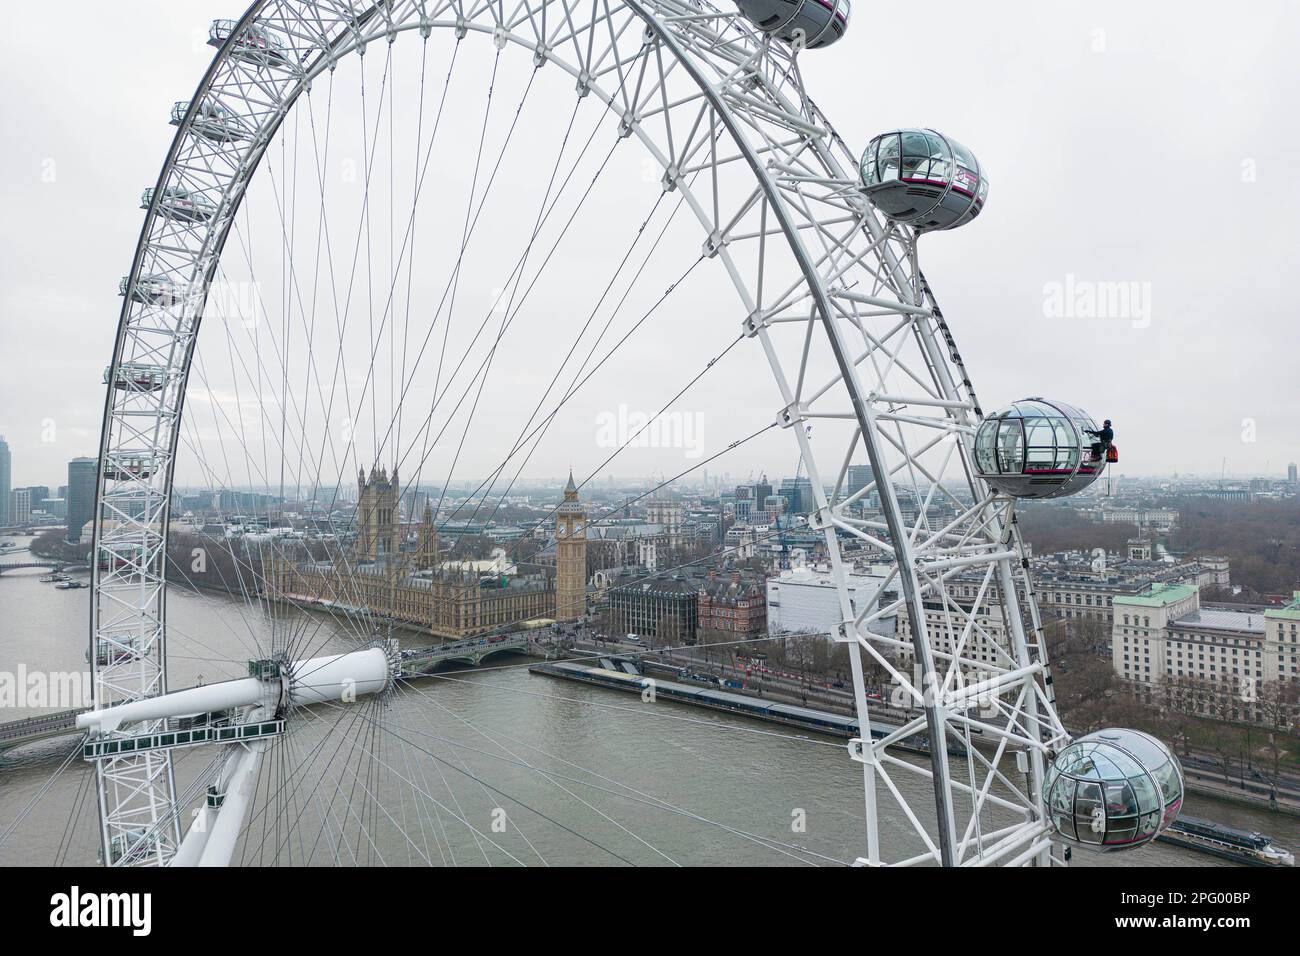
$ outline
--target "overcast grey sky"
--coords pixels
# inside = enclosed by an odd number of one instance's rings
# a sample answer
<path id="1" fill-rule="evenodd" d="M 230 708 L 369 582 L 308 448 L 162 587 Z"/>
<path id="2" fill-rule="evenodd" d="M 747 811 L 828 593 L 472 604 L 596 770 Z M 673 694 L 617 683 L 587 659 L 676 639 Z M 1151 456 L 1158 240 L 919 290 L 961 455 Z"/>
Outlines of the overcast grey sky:
<path id="1" fill-rule="evenodd" d="M 993 407 L 1025 395 L 1046 393 L 1114 419 L 1126 473 L 1218 472 L 1225 457 L 1229 473 L 1280 472 L 1300 455 L 1300 383 L 1295 372 L 1300 143 L 1300 72 L 1295 63 L 1300 7 L 1285 0 L 1240 4 L 1095 2 L 975 4 L 933 0 L 918 21 L 905 5 L 857 0 L 846 40 L 801 58 L 807 87 L 850 145 L 859 150 L 874 133 L 898 126 L 932 125 L 971 147 L 989 172 L 991 191 L 986 213 L 968 227 L 923 241 L 924 262 L 984 404 Z M 0 38 L 0 121 L 6 133 L 0 175 L 0 427 L 14 452 L 14 484 L 63 484 L 67 459 L 96 452 L 103 388 L 119 307 L 116 284 L 128 267 L 141 224 L 140 191 L 153 182 L 173 131 L 165 122 L 172 101 L 189 97 L 212 51 L 202 43 L 212 17 L 239 15 L 242 4 L 213 0 L 86 2 L 28 5 Z M 775 401 L 752 403 L 744 385 L 702 396 L 710 449 L 770 418 Z M 1089 316 L 1077 296 L 1100 283 L 1125 283 L 1136 297 L 1124 317 Z M 787 439 L 778 457 L 770 445 L 744 450 L 712 473 L 793 472 Z M 644 454 L 615 474 L 681 470 L 678 455 Z M 579 456 L 571 443 L 538 456 L 533 472 L 554 475 Z M 701 355 L 736 333 L 732 319 L 700 344 Z M 656 408 L 653 397 L 628 388 L 633 407 Z M 591 434 L 589 417 L 573 433 Z"/>

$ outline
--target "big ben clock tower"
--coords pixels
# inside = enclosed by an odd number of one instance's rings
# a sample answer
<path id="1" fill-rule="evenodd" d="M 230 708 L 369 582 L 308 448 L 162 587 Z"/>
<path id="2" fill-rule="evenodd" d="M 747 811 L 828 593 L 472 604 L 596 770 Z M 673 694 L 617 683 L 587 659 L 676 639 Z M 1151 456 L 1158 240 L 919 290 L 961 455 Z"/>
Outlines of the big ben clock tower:
<path id="1" fill-rule="evenodd" d="M 571 472 L 564 490 L 564 500 L 557 512 L 557 566 L 555 619 L 559 621 L 579 620 L 584 614 L 586 594 L 586 522 L 584 509 L 578 498 L 578 491 Z"/>

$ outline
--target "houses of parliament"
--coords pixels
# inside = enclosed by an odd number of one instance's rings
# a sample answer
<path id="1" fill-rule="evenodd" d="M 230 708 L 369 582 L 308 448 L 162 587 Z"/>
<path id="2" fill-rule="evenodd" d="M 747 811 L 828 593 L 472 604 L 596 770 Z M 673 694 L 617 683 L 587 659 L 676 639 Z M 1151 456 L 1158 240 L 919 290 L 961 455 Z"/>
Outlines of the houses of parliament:
<path id="1" fill-rule="evenodd" d="M 359 472 L 355 543 L 322 561 L 282 554 L 273 560 L 267 576 L 277 597 L 293 603 L 332 605 L 360 609 L 427 630 L 435 636 L 450 639 L 466 638 L 533 619 L 576 620 L 584 614 L 586 594 L 586 524 L 584 510 L 571 474 L 556 514 L 556 574 L 519 575 L 499 561 L 443 561 L 431 505 L 427 501 L 420 522 L 404 525 L 401 520 L 401 489 L 396 467 L 390 478 L 385 469 L 372 468 L 369 475 Z"/>

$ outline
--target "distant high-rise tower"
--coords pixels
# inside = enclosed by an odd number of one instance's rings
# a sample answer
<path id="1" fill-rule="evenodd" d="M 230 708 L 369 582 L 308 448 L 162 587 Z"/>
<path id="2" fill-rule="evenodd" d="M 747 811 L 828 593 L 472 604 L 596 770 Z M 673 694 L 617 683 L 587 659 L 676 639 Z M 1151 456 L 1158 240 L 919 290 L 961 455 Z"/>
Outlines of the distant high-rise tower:
<path id="1" fill-rule="evenodd" d="M 11 473 L 12 463 L 9 447 L 4 438 L 0 435 L 0 527 L 6 527 L 10 524 L 8 511 L 12 477 Z"/>
<path id="2" fill-rule="evenodd" d="M 586 594 L 587 536 L 585 515 L 572 474 L 570 473 L 564 492 L 564 501 L 559 507 L 556 520 L 557 550 L 556 599 L 555 620 L 560 621 L 578 620 L 584 615 Z"/>
<path id="3" fill-rule="evenodd" d="M 358 476 L 357 537 L 357 559 L 365 561 L 377 561 L 382 557 L 397 556 L 400 545 L 400 519 L 399 515 L 400 489 L 396 466 L 392 478 L 388 477 L 386 470 L 373 466 L 369 478 L 361 471 Z"/>
<path id="4" fill-rule="evenodd" d="M 66 498 L 67 524 L 67 540 L 71 542 L 79 541 L 85 525 L 94 519 L 97 482 L 98 461 L 94 458 L 80 457 L 70 461 L 68 465 L 68 490 Z"/>
<path id="5" fill-rule="evenodd" d="M 32 509 L 31 504 L 31 493 L 28 488 L 14 489 L 8 497 L 8 505 L 11 522 L 15 526 L 25 526 L 30 522 Z"/>
<path id="6" fill-rule="evenodd" d="M 862 465 L 850 465 L 847 472 L 847 481 L 842 494 L 846 497 L 856 493 L 868 485 L 872 484 L 875 480 L 872 466 L 868 464 Z"/>
<path id="7" fill-rule="evenodd" d="M 1287 480 L 1290 485 L 1294 486 L 1298 483 L 1297 480 L 1298 476 L 1296 463 L 1289 463 L 1287 473 Z M 3 457 L 0 457 L 0 482 L 2 482 L 4 474 L 3 467 Z M 0 447 L 4 443 L 0 441 Z"/>

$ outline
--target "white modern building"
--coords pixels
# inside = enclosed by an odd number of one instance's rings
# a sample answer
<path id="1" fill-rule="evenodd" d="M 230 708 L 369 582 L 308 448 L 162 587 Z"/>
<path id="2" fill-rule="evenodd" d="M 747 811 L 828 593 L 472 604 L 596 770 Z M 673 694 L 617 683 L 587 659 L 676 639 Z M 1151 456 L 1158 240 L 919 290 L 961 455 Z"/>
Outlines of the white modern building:
<path id="1" fill-rule="evenodd" d="M 829 639 L 835 635 L 843 618 L 832 574 L 828 568 L 795 567 L 767 580 L 768 633 L 812 633 L 825 635 Z M 850 601 L 856 615 L 866 608 L 876 609 L 885 576 L 854 571 L 847 574 Z M 892 614 L 871 623 L 868 630 L 881 636 L 894 637 L 897 626 L 897 616 Z"/>
<path id="2" fill-rule="evenodd" d="M 1093 519 L 1105 523 L 1125 523 L 1167 531 L 1178 525 L 1180 514 L 1178 510 L 1165 508 L 1151 509 L 1127 508 L 1099 508 L 1092 512 Z"/>

